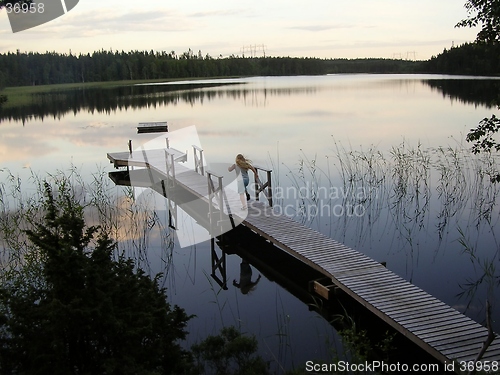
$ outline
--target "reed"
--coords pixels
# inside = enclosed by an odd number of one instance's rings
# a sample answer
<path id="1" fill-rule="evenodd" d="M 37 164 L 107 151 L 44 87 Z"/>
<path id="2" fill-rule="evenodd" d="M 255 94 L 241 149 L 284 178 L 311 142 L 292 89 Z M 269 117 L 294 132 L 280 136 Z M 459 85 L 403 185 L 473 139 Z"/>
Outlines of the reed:
<path id="1" fill-rule="evenodd" d="M 498 259 L 500 248 L 497 240 L 500 217 L 499 197 L 500 185 L 491 181 L 491 173 L 498 169 L 498 157 L 491 154 L 473 155 L 468 148 L 458 142 L 449 146 L 432 148 L 419 143 L 413 146 L 405 141 L 383 152 L 374 147 L 364 150 L 334 141 L 333 154 L 327 156 L 325 162 L 319 163 L 317 154 L 310 158 L 304 153 L 296 166 L 289 166 L 287 176 L 296 190 L 315 189 L 300 199 L 296 219 L 324 232 L 336 239 L 360 250 L 382 241 L 390 245 L 385 251 L 405 252 L 406 258 L 406 270 L 411 280 L 423 252 L 435 258 L 449 250 L 470 258 L 472 279 L 468 276 L 460 284 L 467 292 L 462 296 L 476 300 L 476 304 L 485 305 L 476 298 L 494 293 L 485 291 L 493 288 L 497 293 L 500 282 L 500 274 L 494 266 Z M 325 211 L 310 209 L 320 203 L 328 206 L 358 207 L 362 215 L 347 215 L 347 208 L 342 215 L 324 215 Z M 342 191 L 341 195 L 336 197 L 320 195 L 321 191 L 330 191 L 334 189 Z M 482 293 L 471 293 L 478 289 L 482 289 Z"/>
<path id="2" fill-rule="evenodd" d="M 69 169 L 41 176 L 32 172 L 30 178 L 24 181 L 6 169 L 1 172 L 6 177 L 0 185 L 0 240 L 2 245 L 0 280 L 5 281 L 9 279 L 9 275 L 31 264 L 35 269 L 38 262 L 36 249 L 32 248 L 26 238 L 25 231 L 33 228 L 34 223 L 44 215 L 44 181 L 50 184 L 55 193 L 69 191 L 74 199 L 84 208 L 84 214 L 88 225 L 99 225 L 117 242 L 115 257 L 126 256 L 134 260 L 137 267 L 142 269 L 151 275 L 158 274 L 151 269 L 151 263 L 147 255 L 151 239 L 161 238 L 160 244 L 162 255 L 161 273 L 166 277 L 172 264 L 173 235 L 152 202 L 152 197 L 144 193 L 140 202 L 134 200 L 133 190 L 114 187 L 104 171 L 99 171 L 92 175 L 91 182 L 87 183 L 78 169 L 73 166 Z"/>

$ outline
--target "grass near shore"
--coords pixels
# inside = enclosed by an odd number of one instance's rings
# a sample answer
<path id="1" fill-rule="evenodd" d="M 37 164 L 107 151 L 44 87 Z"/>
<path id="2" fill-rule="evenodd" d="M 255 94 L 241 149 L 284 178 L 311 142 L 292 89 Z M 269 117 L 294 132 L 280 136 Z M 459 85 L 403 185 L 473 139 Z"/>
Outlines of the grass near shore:
<path id="1" fill-rule="evenodd" d="M 235 78 L 233 77 L 205 77 L 193 78 L 188 78 L 163 79 L 143 80 L 130 80 L 114 81 L 96 82 L 78 83 L 58 84 L 48 85 L 26 86 L 8 87 L 0 91 L 0 94 L 6 96 L 8 100 L 3 105 L 4 108 L 20 106 L 28 104 L 31 102 L 31 96 L 34 94 L 38 94 L 47 93 L 55 91 L 60 91 L 76 89 L 99 88 L 109 88 L 121 86 L 126 86 L 138 84 L 164 82 L 172 82 L 190 80 L 212 79 L 225 78 Z"/>

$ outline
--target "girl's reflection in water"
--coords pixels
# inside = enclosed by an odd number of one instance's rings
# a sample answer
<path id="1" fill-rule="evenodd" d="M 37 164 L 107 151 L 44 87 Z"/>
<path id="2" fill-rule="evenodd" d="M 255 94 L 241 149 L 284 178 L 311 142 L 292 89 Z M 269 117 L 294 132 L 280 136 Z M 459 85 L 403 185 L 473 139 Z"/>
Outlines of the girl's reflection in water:
<path id="1" fill-rule="evenodd" d="M 242 294 L 247 294 L 251 291 L 254 290 L 261 278 L 261 275 L 259 274 L 256 280 L 252 283 L 252 268 L 246 260 L 242 259 L 240 266 L 240 280 L 239 284 L 235 279 L 232 284 L 241 290 Z"/>

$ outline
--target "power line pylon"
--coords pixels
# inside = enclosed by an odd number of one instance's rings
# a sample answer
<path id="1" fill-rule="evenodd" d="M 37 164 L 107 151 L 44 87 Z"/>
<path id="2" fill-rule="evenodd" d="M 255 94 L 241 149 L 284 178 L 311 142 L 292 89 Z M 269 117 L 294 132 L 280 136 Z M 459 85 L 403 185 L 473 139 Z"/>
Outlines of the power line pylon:
<path id="1" fill-rule="evenodd" d="M 240 50 L 243 56 L 244 56 L 246 52 L 250 52 L 249 53 L 252 58 L 257 56 L 258 52 L 261 52 L 264 58 L 266 56 L 265 47 L 264 43 L 259 45 L 255 44 L 254 45 L 244 46 Z"/>

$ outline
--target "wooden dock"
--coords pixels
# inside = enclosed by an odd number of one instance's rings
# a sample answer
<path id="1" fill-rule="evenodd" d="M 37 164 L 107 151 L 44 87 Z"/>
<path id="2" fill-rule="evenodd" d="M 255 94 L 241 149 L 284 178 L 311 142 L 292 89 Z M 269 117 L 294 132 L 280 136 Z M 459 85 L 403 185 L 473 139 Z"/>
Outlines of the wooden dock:
<path id="1" fill-rule="evenodd" d="M 247 217 L 238 218 L 240 205 L 238 195 L 226 195 L 222 188 L 221 177 L 207 171 L 202 175 L 204 169 L 196 167 L 197 171 L 189 170 L 178 163 L 167 150 L 150 150 L 146 152 L 114 153 L 108 154 L 108 158 L 116 167 L 125 166 L 142 166 L 153 170 L 164 177 L 165 181 L 173 182 L 203 200 L 210 206 L 209 210 L 218 210 L 218 214 L 230 217 L 231 225 L 242 224 L 269 241 L 277 247 L 290 254 L 323 274 L 337 288 L 341 290 L 414 342 L 442 363 L 450 364 L 456 362 L 455 370 L 459 369 L 459 363 L 469 365 L 475 361 L 489 335 L 488 329 L 395 274 L 379 263 L 355 250 L 348 247 L 277 212 L 270 206 L 257 201 L 250 201 Z M 483 364 L 500 363 L 500 337 L 494 333 L 494 339 L 480 359 Z M 265 186 L 266 195 L 270 200 L 270 181 L 263 185 L 259 179 L 260 187 Z M 221 217 L 217 219 L 217 223 L 229 222 Z M 220 186 L 213 185 L 213 178 L 219 182 Z M 210 211 L 210 218 L 215 214 Z M 269 177 L 271 171 L 266 171 Z"/>

